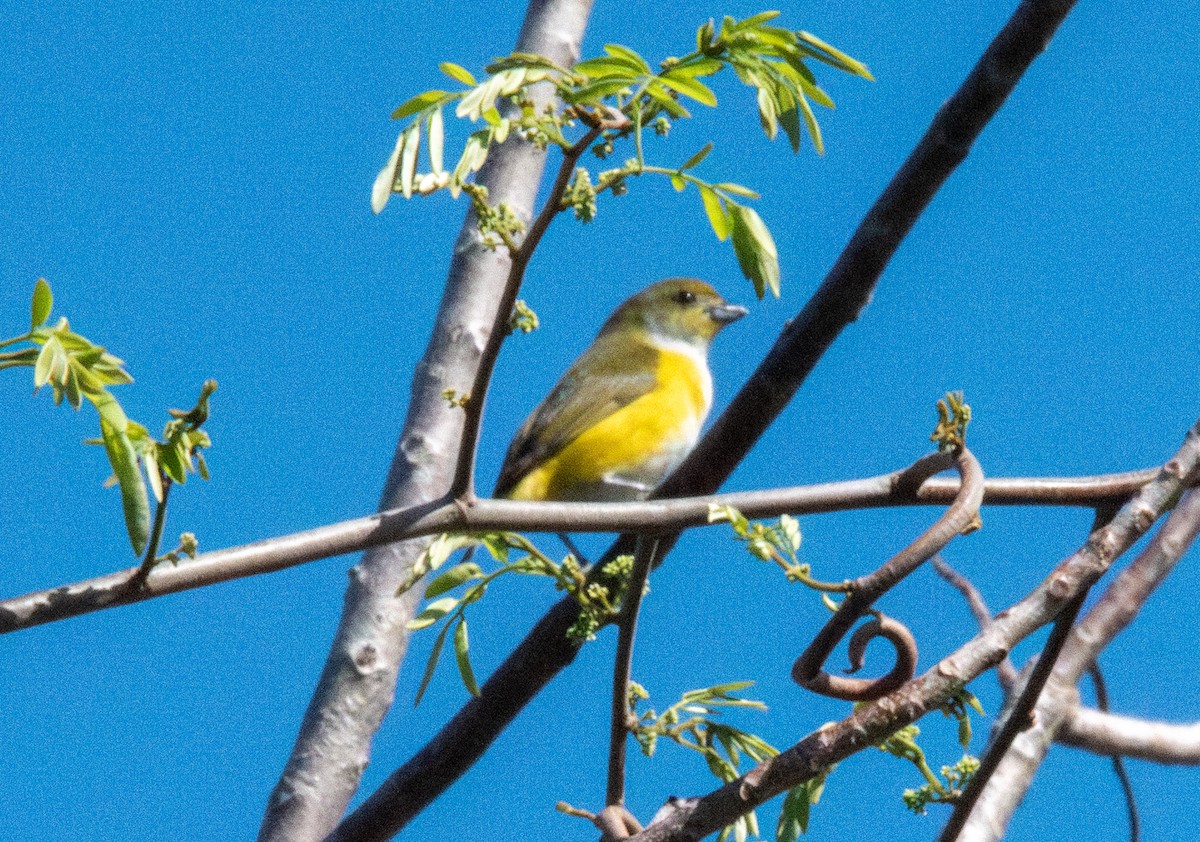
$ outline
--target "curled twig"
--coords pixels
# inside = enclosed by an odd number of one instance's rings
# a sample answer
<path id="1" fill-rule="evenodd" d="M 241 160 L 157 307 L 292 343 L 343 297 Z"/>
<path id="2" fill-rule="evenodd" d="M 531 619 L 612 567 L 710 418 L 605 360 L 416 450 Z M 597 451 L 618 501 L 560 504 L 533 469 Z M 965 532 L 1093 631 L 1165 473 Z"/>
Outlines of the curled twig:
<path id="1" fill-rule="evenodd" d="M 868 612 L 879 597 L 944 547 L 953 537 L 976 528 L 983 495 L 983 475 L 980 464 L 965 446 L 955 454 L 938 453 L 921 458 L 898 478 L 897 485 L 917 487 L 929 477 L 952 466 L 959 472 L 962 482 L 958 495 L 944 514 L 915 541 L 873 573 L 855 580 L 850 594 L 793 665 L 792 677 L 801 686 L 823 695 L 854 701 L 867 701 L 879 698 L 896 689 L 914 675 L 917 660 L 916 639 L 897 621 L 880 619 L 863 627 L 852 639 L 852 659 L 857 652 L 859 663 L 867 640 L 879 636 L 887 638 L 896 650 L 896 663 L 887 675 L 872 680 L 829 675 L 821 668 L 833 650 L 858 619 Z M 853 670 L 859 666 L 852 661 Z"/>

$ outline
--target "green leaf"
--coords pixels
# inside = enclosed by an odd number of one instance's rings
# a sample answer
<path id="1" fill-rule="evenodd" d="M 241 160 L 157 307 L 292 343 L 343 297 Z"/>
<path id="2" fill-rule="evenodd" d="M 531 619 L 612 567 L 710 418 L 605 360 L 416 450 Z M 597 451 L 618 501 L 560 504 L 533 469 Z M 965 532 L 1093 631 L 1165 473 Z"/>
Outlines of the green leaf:
<path id="1" fill-rule="evenodd" d="M 796 842 L 802 834 L 807 832 L 811 806 L 809 798 L 808 781 L 791 789 L 785 797 L 777 825 L 776 834 L 776 842 Z"/>
<path id="2" fill-rule="evenodd" d="M 431 171 L 436 174 L 443 172 L 444 128 L 442 109 L 438 108 L 431 112 L 428 122 L 428 140 Z"/>
<path id="3" fill-rule="evenodd" d="M 700 185 L 699 190 L 702 201 L 711 226 L 715 234 L 720 241 L 726 240 L 731 230 L 731 220 L 719 196 L 709 187 Z"/>
<path id="4" fill-rule="evenodd" d="M 486 160 L 491 136 L 491 128 L 472 133 L 468 138 L 461 157 L 453 173 L 450 185 L 450 194 L 456 198 L 461 190 L 461 185 L 469 174 L 478 170 Z"/>
<path id="5" fill-rule="evenodd" d="M 414 708 L 419 704 L 431 680 L 445 642 L 450 626 L 446 625 L 439 633 L 434 643 L 426 665 L 425 670 L 414 699 Z"/>
<path id="6" fill-rule="evenodd" d="M 409 630 L 419 630 L 433 625 L 456 608 L 461 600 L 454 597 L 445 597 L 429 604 L 415 617 L 405 625 Z"/>
<path id="7" fill-rule="evenodd" d="M 74 410 L 80 409 L 82 401 L 79 379 L 76 366 L 69 361 L 69 365 L 66 374 L 64 378 L 63 387 L 69 403 Z"/>
<path id="8" fill-rule="evenodd" d="M 163 490 L 162 479 L 156 453 L 157 447 L 152 447 L 143 452 L 142 459 L 145 466 L 146 477 L 149 483 L 150 489 L 158 503 L 162 503 L 164 494 Z"/>
<path id="9" fill-rule="evenodd" d="M 766 289 L 770 289 L 775 296 L 779 295 L 780 276 L 776 245 L 769 231 L 759 215 L 751 208 L 730 203 L 729 208 L 732 221 L 732 239 L 736 257 L 744 274 L 754 285 L 757 296 L 762 299 Z"/>
<path id="10" fill-rule="evenodd" d="M 174 482 L 182 484 L 186 481 L 186 461 L 181 456 L 179 448 L 172 441 L 165 444 L 155 444 L 156 456 L 164 471 Z"/>
<path id="11" fill-rule="evenodd" d="M 139 556 L 145 548 L 150 531 L 150 511 L 146 489 L 133 446 L 125 432 L 117 429 L 102 417 L 100 423 L 104 446 L 120 488 L 127 531 L 134 553 Z"/>
<path id="12" fill-rule="evenodd" d="M 805 97 L 801 94 L 798 98 L 797 103 L 803 115 L 808 130 L 818 154 L 823 154 L 824 150 L 822 138 L 819 125 Z"/>
<path id="13" fill-rule="evenodd" d="M 447 76 L 461 83 L 472 87 L 477 84 L 473 75 L 463 67 L 457 64 L 447 61 L 439 64 L 439 69 Z"/>
<path id="14" fill-rule="evenodd" d="M 607 44 L 604 49 L 607 54 L 613 58 L 624 62 L 637 73 L 646 74 L 651 74 L 653 71 L 647 62 L 636 52 L 628 48 L 618 44 Z"/>
<path id="15" fill-rule="evenodd" d="M 598 103 L 606 97 L 615 95 L 636 84 L 636 79 L 632 78 L 619 77 L 602 79 L 579 87 L 569 92 L 566 99 L 575 104 L 584 103 Z"/>
<path id="16" fill-rule="evenodd" d="M 404 133 L 406 138 L 400 160 L 399 173 L 402 194 L 406 199 L 411 198 L 420 144 L 421 131 L 419 122 L 415 122 Z"/>
<path id="17" fill-rule="evenodd" d="M 45 278 L 39 278 L 35 284 L 31 304 L 31 327 L 36 328 L 44 324 L 48 318 L 52 309 L 53 299 L 51 288 Z"/>
<path id="18" fill-rule="evenodd" d="M 573 72 L 584 76 L 591 80 L 595 80 L 613 77 L 620 77 L 632 81 L 636 79 L 638 74 L 627 62 L 606 57 L 599 57 L 580 62 L 573 68 Z"/>
<path id="19" fill-rule="evenodd" d="M 875 80 L 866 65 L 840 51 L 808 32 L 801 31 L 796 33 L 799 42 L 810 47 L 813 57 L 830 65 L 859 76 L 873 82 Z"/>
<path id="20" fill-rule="evenodd" d="M 378 214 L 383 210 L 393 192 L 400 156 L 405 146 L 407 131 L 402 131 L 399 135 L 394 148 L 387 162 L 378 174 L 373 184 L 371 195 L 371 205 L 373 213 Z"/>
<path id="21" fill-rule="evenodd" d="M 677 192 L 681 192 L 685 190 L 686 186 L 686 182 L 679 174 L 670 174 L 670 180 L 672 185 Z"/>
<path id="22" fill-rule="evenodd" d="M 780 109 L 778 116 L 779 123 L 784 129 L 793 152 L 797 153 L 800 149 L 801 139 L 799 116 L 796 104 L 796 96 L 803 96 L 797 91 L 795 95 L 782 84 L 778 89 Z"/>
<path id="23" fill-rule="evenodd" d="M 483 576 L 483 571 L 476 562 L 463 562 L 454 566 L 434 579 L 426 588 L 425 597 L 434 598 L 466 582 Z"/>
<path id="24" fill-rule="evenodd" d="M 55 348 L 62 348 L 56 337 L 52 336 L 46 340 L 37 356 L 34 368 L 34 387 L 35 391 L 50 382 L 55 352 Z"/>
<path id="25" fill-rule="evenodd" d="M 755 199 L 760 198 L 760 194 L 744 186 L 734 183 L 718 183 L 711 186 L 716 190 L 746 198 Z"/>
<path id="26" fill-rule="evenodd" d="M 664 89 L 659 80 L 655 79 L 646 86 L 646 94 L 666 111 L 672 117 L 678 119 L 691 117 L 691 114 L 685 108 Z"/>
<path id="27" fill-rule="evenodd" d="M 717 99 L 712 90 L 702 83 L 686 76 L 678 76 L 665 74 L 658 77 L 658 81 L 670 88 L 703 104 L 713 107 L 717 106 Z"/>
<path id="28" fill-rule="evenodd" d="M 721 61 L 700 55 L 696 55 L 671 67 L 667 73 L 674 78 L 686 77 L 691 78 L 713 75 L 722 69 L 724 65 Z"/>
<path id="29" fill-rule="evenodd" d="M 392 119 L 401 119 L 421 111 L 437 103 L 444 98 L 454 96 L 448 92 L 440 90 L 430 90 L 414 96 L 394 110 L 391 115 Z"/>
<path id="30" fill-rule="evenodd" d="M 693 168 L 701 163 L 711 152 L 714 147 L 713 143 L 709 142 L 683 164 L 679 168 L 680 172 Z"/>
<path id="31" fill-rule="evenodd" d="M 779 17 L 780 11 L 766 11 L 756 14 L 737 23 L 730 31 L 743 31 L 755 28 L 761 24 Z"/>
<path id="32" fill-rule="evenodd" d="M 773 92 L 765 85 L 758 87 L 757 100 L 761 125 L 768 139 L 773 140 L 777 133 L 778 122 L 777 124 L 778 107 Z"/>
<path id="33" fill-rule="evenodd" d="M 480 696 L 480 691 L 469 660 L 469 646 L 466 619 L 461 617 L 455 629 L 454 643 L 456 660 L 461 678 L 465 687 L 472 696 Z"/>

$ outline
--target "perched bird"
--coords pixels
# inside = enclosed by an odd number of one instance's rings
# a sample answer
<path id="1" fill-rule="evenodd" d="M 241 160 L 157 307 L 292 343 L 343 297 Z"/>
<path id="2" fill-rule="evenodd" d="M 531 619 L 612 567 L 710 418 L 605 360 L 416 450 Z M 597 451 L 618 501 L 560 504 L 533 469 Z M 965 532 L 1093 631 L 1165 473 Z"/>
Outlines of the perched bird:
<path id="1" fill-rule="evenodd" d="M 709 343 L 721 329 L 748 313 L 744 307 L 727 303 L 709 284 L 694 279 L 676 278 L 655 283 L 621 304 L 600 330 L 595 340 L 574 363 L 516 433 L 503 463 L 494 496 L 520 500 L 619 501 L 643 499 L 679 464 L 695 445 L 712 402 L 712 380 L 707 361 Z"/>

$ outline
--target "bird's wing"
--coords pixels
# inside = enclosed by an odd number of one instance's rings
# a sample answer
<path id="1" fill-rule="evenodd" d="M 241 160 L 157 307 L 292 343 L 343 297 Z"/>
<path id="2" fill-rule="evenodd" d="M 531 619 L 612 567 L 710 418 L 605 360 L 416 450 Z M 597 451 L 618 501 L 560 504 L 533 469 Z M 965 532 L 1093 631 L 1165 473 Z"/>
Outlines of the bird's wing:
<path id="1" fill-rule="evenodd" d="M 600 338 L 572 365 L 541 404 L 536 408 L 515 435 L 506 455 L 494 493 L 498 498 L 508 493 L 533 469 L 559 452 L 592 426 L 652 390 L 655 385 L 659 351 L 648 345 L 638 344 L 631 348 L 605 348 L 605 338 Z"/>

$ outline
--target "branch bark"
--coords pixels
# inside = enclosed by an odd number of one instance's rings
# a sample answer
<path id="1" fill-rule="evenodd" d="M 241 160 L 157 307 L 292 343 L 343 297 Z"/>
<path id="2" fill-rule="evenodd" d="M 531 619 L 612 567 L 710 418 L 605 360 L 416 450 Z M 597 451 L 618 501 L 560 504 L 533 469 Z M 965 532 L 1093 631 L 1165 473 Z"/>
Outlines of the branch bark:
<path id="1" fill-rule="evenodd" d="M 397 673 L 407 648 L 406 621 L 412 617 L 423 592 L 418 587 L 398 599 L 394 594 L 423 548 L 423 541 L 374 547 L 351 572 L 342 619 L 317 688 L 306 713 L 291 756 L 269 800 L 258 839 L 293 842 L 322 839 L 337 824 L 357 786 L 368 759 L 371 741 L 392 701 Z M 381 508 L 409 507 L 442 497 L 449 487 L 462 428 L 462 413 L 448 406 L 442 391 L 471 383 L 502 297 L 509 266 L 507 255 L 484 248 L 472 214 L 468 214 L 455 248 L 443 299 L 428 347 L 414 374 L 409 410 L 382 495 Z M 575 63 L 592 0 L 531 0 L 516 49 L 544 54 L 562 65 Z M 495 202 L 503 202 L 529 221 L 546 154 L 516 137 L 494 151 L 480 177 Z"/>
<path id="2" fill-rule="evenodd" d="M 846 720 L 822 728 L 740 778 L 701 798 L 671 799 L 644 831 L 631 838 L 637 842 L 693 842 L 724 826 L 765 801 L 821 773 L 828 766 L 874 744 L 941 705 L 968 682 L 1001 661 L 1014 646 L 1051 620 L 1106 572 L 1117 557 L 1129 549 L 1178 498 L 1179 494 L 1200 475 L 1200 422 L 1191 429 L 1177 455 L 1165 465 L 1157 478 L 1123 506 L 1110 523 L 1092 534 L 1081 548 L 1059 564 L 1031 594 L 998 616 L 979 635 L 920 676 L 887 697 L 862 705 Z"/>
<path id="3" fill-rule="evenodd" d="M 133 568 L 0 601 L 0 634 L 230 580 L 273 572 L 313 561 L 417 537 L 449 531 L 481 531 L 501 529 L 550 532 L 628 532 L 671 530 L 706 524 L 709 504 L 733 505 L 749 517 L 770 517 L 783 513 L 804 514 L 911 505 L 942 505 L 952 502 L 959 491 L 958 479 L 932 477 L 915 490 L 899 485 L 901 471 L 870 478 L 806 486 L 690 498 L 609 504 L 528 502 L 486 499 L 463 503 L 444 498 L 200 555 L 178 565 L 157 565 L 137 588 L 129 587 L 141 569 Z M 1091 507 L 1126 498 L 1154 477 L 1156 468 L 1141 471 L 1083 477 L 1043 478 L 995 478 L 984 480 L 984 505 L 1055 505 Z"/>
<path id="4" fill-rule="evenodd" d="M 1200 533 L 1200 492 L 1192 490 L 1185 493 L 1175 510 L 1142 553 L 1119 575 L 1072 633 L 1057 663 L 1044 693 L 1035 710 L 1034 724 L 1019 736 L 980 798 L 975 810 L 959 838 L 963 842 L 982 842 L 1000 839 L 1060 728 L 1078 702 L 1077 682 L 1097 656 L 1133 618 L 1153 590 L 1171 571 L 1178 560 Z M 1193 428 L 1191 437 L 1196 438 L 1198 428 Z"/>
<path id="5" fill-rule="evenodd" d="M 1117 755 L 1131 757 L 1163 764 L 1182 765 L 1200 765 L 1200 723 L 1178 724 L 1129 717 L 1080 706 L 1072 708 L 1064 719 L 1055 737 L 1056 741 L 1097 754 L 1109 756 Z"/>

